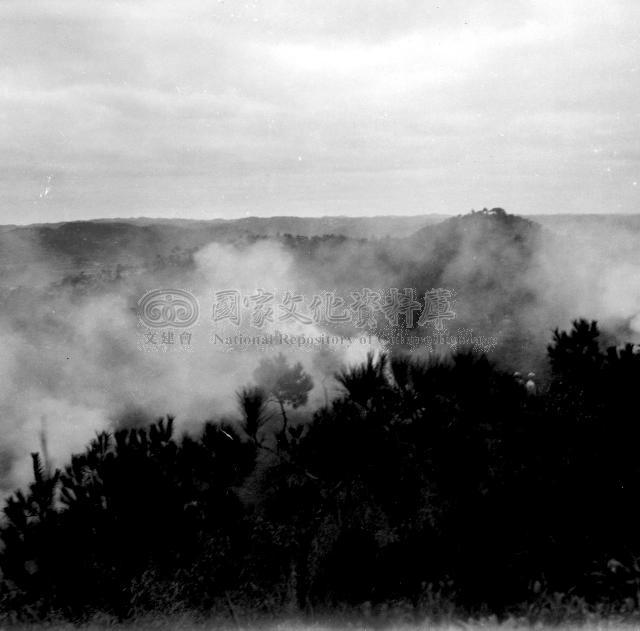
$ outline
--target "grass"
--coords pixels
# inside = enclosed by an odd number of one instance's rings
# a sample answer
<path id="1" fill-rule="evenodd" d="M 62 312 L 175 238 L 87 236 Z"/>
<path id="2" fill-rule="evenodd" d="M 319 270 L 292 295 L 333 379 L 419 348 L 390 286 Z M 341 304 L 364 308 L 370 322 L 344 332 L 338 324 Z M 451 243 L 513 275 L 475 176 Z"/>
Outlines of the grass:
<path id="1" fill-rule="evenodd" d="M 0 631 L 14 629 L 21 631 L 41 631 L 45 629 L 49 631 L 101 631 L 105 629 L 121 629 L 125 631 L 309 631 L 373 631 L 490 631 L 495 630 L 503 631 L 531 629 L 537 631 L 553 630 L 598 631 L 633 630 L 640 629 L 640 620 L 633 621 L 629 619 L 604 619 L 597 621 L 574 622 L 553 624 L 535 623 L 519 619 L 511 619 L 501 622 L 491 618 L 471 621 L 454 620 L 434 622 L 428 621 L 409 623 L 394 623 L 383 620 L 330 620 L 312 623 L 297 621 L 267 622 L 234 625 L 228 621 L 204 620 L 197 620 L 189 616 L 177 616 L 173 617 L 150 617 L 122 623 L 106 618 L 79 625 L 68 623 L 43 623 L 0 626 Z"/>

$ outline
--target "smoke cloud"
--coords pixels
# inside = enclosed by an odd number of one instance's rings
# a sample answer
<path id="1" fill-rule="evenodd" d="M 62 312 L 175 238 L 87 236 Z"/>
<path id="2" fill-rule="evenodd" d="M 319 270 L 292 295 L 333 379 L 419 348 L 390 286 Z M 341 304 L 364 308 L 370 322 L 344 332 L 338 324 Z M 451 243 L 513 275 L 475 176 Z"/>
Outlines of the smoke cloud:
<path id="1" fill-rule="evenodd" d="M 640 342 L 640 252 L 636 246 L 640 225 L 602 220 L 557 222 L 541 228 L 522 219 L 479 214 L 427 227 L 411 238 L 364 241 L 334 238 L 294 241 L 281 238 L 245 238 L 209 243 L 194 252 L 189 266 L 168 267 L 143 265 L 138 257 L 126 272 L 111 282 L 91 282 L 84 290 L 60 280 L 69 270 L 55 268 L 51 251 L 21 232 L 14 240 L 3 238 L 2 309 L 0 313 L 0 416 L 3 440 L 0 449 L 0 491 L 4 493 L 30 480 L 30 452 L 43 450 L 43 438 L 53 466 L 62 466 L 69 455 L 82 449 L 100 431 L 139 426 L 166 414 L 176 415 L 179 431 L 195 431 L 205 419 L 237 418 L 235 391 L 251 383 L 256 366 L 270 352 L 284 352 L 291 364 L 300 361 L 315 383 L 308 404 L 311 408 L 327 403 L 339 390 L 331 376 L 344 365 L 359 362 L 370 352 L 385 348 L 376 335 L 345 325 L 336 335 L 352 336 L 352 343 L 319 344 L 306 353 L 297 344 L 277 346 L 246 344 L 233 348 L 218 341 L 236 336 L 255 337 L 278 333 L 289 337 L 321 338 L 332 332 L 319 325 L 277 320 L 259 328 L 212 320 L 215 292 L 232 288 L 247 296 L 259 289 L 303 295 L 307 300 L 321 289 L 334 289 L 343 294 L 365 287 L 449 287 L 457 291 L 456 320 L 448 324 L 453 333 L 457 327 L 472 326 L 477 334 L 498 336 L 497 356 L 516 369 L 528 369 L 544 359 L 544 349 L 555 327 L 566 328 L 578 316 L 598 320 L 606 340 Z M 189 348 L 145 345 L 145 330 L 137 319 L 137 300 L 148 291 L 159 288 L 189 289 L 200 301 L 200 319 L 190 330 L 192 337 Z M 133 241 L 124 243 L 121 255 L 143 252 L 150 243 Z"/>
<path id="2" fill-rule="evenodd" d="M 172 279 L 163 272 L 128 277 L 104 293 L 78 295 L 72 289 L 58 286 L 45 292 L 16 290 L 8 294 L 7 307 L 1 314 L 0 401 L 3 441 L 0 457 L 0 488 L 5 492 L 30 480 L 30 452 L 41 450 L 44 432 L 53 466 L 61 466 L 69 455 L 82 449 L 100 431 L 141 424 L 167 414 L 176 415 L 179 431 L 195 430 L 204 420 L 236 415 L 234 392 L 248 384 L 263 353 L 254 347 L 234 351 L 211 343 L 212 335 L 266 335 L 276 330 L 285 335 L 312 337 L 324 334 L 317 326 L 282 321 L 260 330 L 212 322 L 213 292 L 233 288 L 248 294 L 259 288 L 305 293 L 296 278 L 294 257 L 278 242 L 265 240 L 254 243 L 210 244 L 195 254 L 195 268 Z M 143 335 L 136 313 L 136 301 L 148 290 L 160 287 L 188 288 L 200 301 L 200 321 L 193 327 L 190 349 L 149 350 L 140 343 Z M 300 352 L 299 346 L 283 346 L 276 349 L 304 366 L 316 386 L 310 397 L 310 406 L 325 402 L 327 376 L 343 364 L 362 360 L 368 351 L 378 348 L 374 337 L 373 345 L 356 343 L 333 346 L 330 353 Z"/>

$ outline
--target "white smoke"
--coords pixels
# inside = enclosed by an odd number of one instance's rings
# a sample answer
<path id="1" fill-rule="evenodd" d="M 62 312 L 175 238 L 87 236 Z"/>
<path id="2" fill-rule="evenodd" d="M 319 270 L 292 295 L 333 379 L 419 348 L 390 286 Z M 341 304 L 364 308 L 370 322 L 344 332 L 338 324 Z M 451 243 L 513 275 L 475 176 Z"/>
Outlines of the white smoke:
<path id="1" fill-rule="evenodd" d="M 597 223 L 557 234 L 540 241 L 533 264 L 527 274 L 526 281 L 538 297 L 538 306 L 529 316 L 530 327 L 536 326 L 568 328 L 572 320 L 580 317 L 598 321 L 601 329 L 631 337 L 622 341 L 636 342 L 640 341 L 640 251 L 637 232 L 603 223 Z"/>
<path id="2" fill-rule="evenodd" d="M 316 270 L 301 272 L 293 254 L 277 241 L 265 239 L 250 243 L 225 244 L 211 243 L 195 254 L 195 268 L 186 273 L 141 272 L 111 286 L 84 295 L 63 287 L 11 293 L 4 301 L 0 315 L 0 411 L 2 438 L 0 449 L 0 489 L 4 493 L 30 480 L 30 452 L 42 450 L 43 425 L 53 465 L 60 466 L 99 432 L 151 420 L 166 414 L 176 415 L 179 431 L 195 429 L 206 419 L 236 415 L 234 392 L 251 382 L 255 368 L 265 353 L 252 346 L 236 351 L 212 342 L 212 335 L 267 334 L 277 331 L 290 336 L 320 337 L 328 332 L 315 325 L 277 320 L 258 331 L 212 320 L 214 292 L 233 288 L 246 295 L 259 289 L 303 295 L 306 299 L 330 282 L 328 274 L 344 268 L 345 274 L 334 283 L 343 288 L 351 281 L 358 290 L 376 280 L 379 287 L 393 278 L 387 265 L 366 252 L 362 244 L 326 247 L 315 252 Z M 549 341 L 552 328 L 568 328 L 572 319 L 583 317 L 600 320 L 601 328 L 633 337 L 627 341 L 640 341 L 640 251 L 637 247 L 637 234 L 625 228 L 596 225 L 578 230 L 575 221 L 568 230 L 541 239 L 530 266 L 502 279 L 530 290 L 535 299 L 518 317 L 534 340 Z M 189 289 L 200 300 L 200 320 L 193 328 L 190 352 L 174 347 L 166 352 L 143 352 L 139 346 L 142 333 L 136 317 L 136 302 L 145 292 L 159 287 Z M 272 348 L 301 363 L 314 380 L 309 406 L 322 404 L 336 392 L 330 374 L 342 365 L 362 361 L 368 352 L 383 348 L 375 337 L 363 344 L 356 335 L 353 343 L 321 347 L 321 351 L 303 352 L 295 345 Z M 483 267 L 483 247 L 469 239 L 450 263 L 446 272 L 452 279 L 465 277 Z M 502 308 L 499 295 L 479 297 L 484 303 L 467 305 L 473 309 Z M 47 256 L 34 250 L 30 256 L 42 265 Z M 504 251 L 505 260 L 517 261 L 517 253 Z M 21 283 L 33 273 L 20 270 Z"/>
<path id="3" fill-rule="evenodd" d="M 251 382 L 254 369 L 264 354 L 251 347 L 243 351 L 227 349 L 211 343 L 212 332 L 223 328 L 212 321 L 213 293 L 223 289 L 236 289 L 247 295 L 260 288 L 306 293 L 296 280 L 294 259 L 279 243 L 265 240 L 250 244 L 211 244 L 195 254 L 196 269 L 180 279 L 181 288 L 189 288 L 201 303 L 200 321 L 193 327 L 190 351 L 170 347 L 167 352 L 144 352 L 140 347 L 141 332 L 133 306 L 137 297 L 167 281 L 163 278 L 144 277 L 149 286 L 140 287 L 140 279 L 132 279 L 112 293 L 74 298 L 70 290 L 59 289 L 56 293 L 23 304 L 0 315 L 2 353 L 0 357 L 0 409 L 4 442 L 0 454 L 3 491 L 25 484 L 30 478 L 30 452 L 41 450 L 43 423 L 52 464 L 61 467 L 71 454 L 82 450 L 97 432 L 139 420 L 153 420 L 168 413 L 176 416 L 179 431 L 193 429 L 205 420 L 236 413 L 234 392 Z M 274 348 L 300 362 L 315 381 L 309 404 L 325 403 L 326 366 L 336 369 L 342 364 L 360 361 L 372 347 L 357 342 L 333 347 L 329 364 L 318 360 L 318 352 L 301 352 L 297 345 Z M 275 329 L 290 336 L 321 336 L 324 332 L 312 325 L 279 321 L 259 333 L 267 334 Z M 247 329 L 226 325 L 228 333 L 248 333 Z M 374 338 L 373 348 L 380 348 Z"/>

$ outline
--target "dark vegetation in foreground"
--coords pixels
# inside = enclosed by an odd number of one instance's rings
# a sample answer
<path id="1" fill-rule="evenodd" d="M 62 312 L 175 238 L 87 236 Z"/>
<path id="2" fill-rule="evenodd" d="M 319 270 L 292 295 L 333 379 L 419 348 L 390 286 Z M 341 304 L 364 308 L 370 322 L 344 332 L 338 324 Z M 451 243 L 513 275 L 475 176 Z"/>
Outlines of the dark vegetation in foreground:
<path id="1" fill-rule="evenodd" d="M 291 408 L 303 403 L 310 384 L 302 371 L 291 370 L 288 381 L 270 384 L 269 392 L 251 387 L 238 394 L 242 422 L 208 423 L 199 437 L 175 437 L 171 418 L 148 427 L 100 435 L 61 472 L 49 472 L 37 454 L 34 458 L 35 480 L 26 494 L 17 492 L 7 503 L 1 532 L 2 608 L 7 619 L 41 619 L 57 616 L 77 621 L 100 613 L 123 619 L 148 613 L 193 612 L 243 621 L 256 616 L 280 616 L 391 609 L 419 616 L 447 612 L 468 616 L 542 615 L 555 612 L 634 613 L 640 606 L 640 479 L 638 397 L 640 358 L 631 347 L 600 349 L 596 324 L 578 321 L 570 333 L 557 333 L 548 351 L 551 378 L 533 392 L 484 357 L 462 352 L 449 360 L 422 364 L 404 358 L 374 359 L 338 375 L 345 394 L 301 423 L 291 424 Z"/>

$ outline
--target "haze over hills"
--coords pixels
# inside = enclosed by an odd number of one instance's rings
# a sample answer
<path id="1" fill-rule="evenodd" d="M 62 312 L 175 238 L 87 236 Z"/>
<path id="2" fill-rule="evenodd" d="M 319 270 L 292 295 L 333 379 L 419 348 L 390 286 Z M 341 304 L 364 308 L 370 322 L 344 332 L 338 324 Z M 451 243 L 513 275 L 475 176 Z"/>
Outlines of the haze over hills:
<path id="1" fill-rule="evenodd" d="M 21 226 L 9 225 L 0 226 L 0 261 L 5 269 L 41 260 L 45 254 L 50 263 L 68 269 L 73 265 L 94 267 L 105 264 L 140 264 L 154 257 L 175 250 L 195 250 L 212 241 L 250 236 L 273 237 L 286 234 L 307 237 L 320 237 L 326 235 L 344 236 L 353 239 L 376 239 L 408 237 L 424 228 L 441 223 L 447 219 L 447 215 L 421 215 L 417 216 L 336 217 L 251 217 L 230 220 L 218 219 L 206 220 L 131 218 L 65 222 Z M 527 216 L 530 220 L 557 233 L 568 234 L 577 238 L 605 234 L 612 231 L 627 230 L 632 234 L 640 232 L 640 215 L 586 215 L 561 214 Z M 0 284 L 7 278 L 7 273 L 0 275 Z"/>
<path id="2" fill-rule="evenodd" d="M 44 255 L 51 264 L 64 270 L 98 267 L 102 265 L 149 265 L 156 256 L 178 251 L 194 251 L 212 241 L 253 236 L 274 236 L 286 234 L 314 237 L 333 234 L 358 239 L 408 236 L 420 228 L 441 221 L 446 216 L 436 215 L 425 216 L 356 218 L 352 217 L 321 217 L 317 218 L 283 217 L 260 218 L 252 217 L 234 220 L 213 219 L 208 221 L 176 219 L 157 219 L 137 218 L 129 219 L 80 221 L 22 226 L 0 226 L 0 261 L 5 269 L 40 261 Z"/>
<path id="3" fill-rule="evenodd" d="M 199 254 L 213 244 L 232 247 L 239 252 L 257 242 L 273 243 L 294 259 L 296 283 L 308 291 L 336 287 L 347 293 L 358 287 L 413 287 L 420 294 L 432 287 L 452 287 L 466 295 L 459 303 L 459 319 L 466 312 L 467 324 L 501 330 L 505 323 L 521 332 L 548 334 L 550 329 L 592 309 L 594 317 L 603 317 L 614 328 L 627 328 L 638 312 L 629 283 L 633 284 L 638 263 L 635 245 L 640 234 L 640 216 L 604 215 L 543 215 L 524 219 L 497 209 L 485 210 L 455 217 L 428 215 L 417 217 L 326 217 L 312 218 L 280 217 L 206 221 L 133 219 L 84 221 L 0 229 L 0 288 L 8 289 L 68 285 L 92 293 L 122 289 L 117 282 L 125 277 L 141 286 L 159 276 L 179 282 L 197 270 Z M 625 305 L 621 316 L 618 305 Z"/>
<path id="4" fill-rule="evenodd" d="M 546 345 L 556 327 L 567 328 L 575 317 L 599 319 L 605 340 L 640 341 L 640 219 L 614 216 L 585 218 L 577 216 L 522 218 L 495 208 L 455 217 L 295 218 L 245 219 L 233 221 L 108 220 L 19 227 L 0 230 L 0 283 L 2 343 L 0 402 L 7 445 L 1 457 L 8 485 L 24 478 L 29 465 L 24 456 L 37 447 L 43 413 L 56 428 L 50 451 L 63 457 L 73 445 L 76 433 L 81 446 L 97 428 L 126 425 L 142 408 L 149 417 L 175 411 L 184 426 L 206 417 L 212 407 L 224 412 L 233 406 L 235 389 L 244 386 L 257 361 L 255 352 L 223 353 L 211 344 L 213 291 L 235 290 L 248 295 L 260 288 L 275 288 L 304 298 L 300 306 L 309 309 L 314 297 L 329 289 L 348 303 L 365 290 L 413 289 L 419 308 L 415 315 L 426 309 L 425 294 L 434 287 L 453 290 L 455 318 L 445 323 L 450 335 L 464 329 L 493 342 L 485 347 L 491 358 L 510 369 L 542 371 Z M 190 353 L 141 352 L 136 347 L 136 303 L 147 291 L 161 287 L 189 288 L 199 298 L 201 314 Z M 424 358 L 451 350 L 450 346 L 392 341 L 381 310 L 374 321 L 359 326 L 274 322 L 273 327 L 292 335 L 320 336 L 336 332 L 357 339 L 364 333 L 370 334 L 369 345 L 351 345 L 328 355 L 291 351 L 321 385 L 342 365 L 359 361 L 369 351 L 409 352 Z M 434 336 L 433 327 L 414 323 L 408 330 L 415 336 Z M 257 334 L 265 331 L 245 324 L 229 329 L 229 333 Z M 318 386 L 311 399 L 316 402 L 332 395 Z M 407 328 L 402 315 L 398 327 Z"/>

